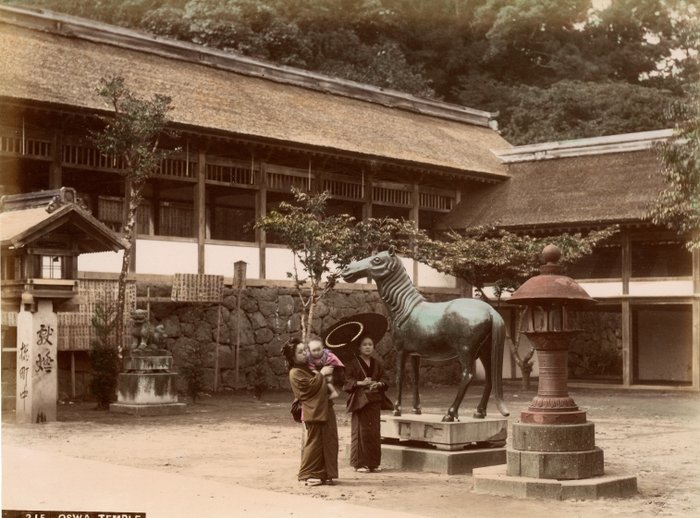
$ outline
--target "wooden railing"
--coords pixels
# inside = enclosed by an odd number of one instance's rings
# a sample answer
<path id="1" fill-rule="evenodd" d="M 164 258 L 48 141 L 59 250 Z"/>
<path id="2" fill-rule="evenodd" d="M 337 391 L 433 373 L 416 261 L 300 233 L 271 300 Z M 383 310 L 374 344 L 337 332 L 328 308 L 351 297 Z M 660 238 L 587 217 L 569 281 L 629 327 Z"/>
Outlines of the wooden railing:
<path id="1" fill-rule="evenodd" d="M 364 186 L 350 179 L 345 180 L 335 177 L 324 177 L 322 188 L 330 193 L 334 198 L 350 200 L 356 200 L 360 201 L 364 199 Z"/>
<path id="2" fill-rule="evenodd" d="M 205 169 L 206 169 L 206 181 L 226 184 L 231 185 L 238 185 L 249 186 L 255 183 L 255 172 L 251 167 L 251 163 L 240 162 L 228 160 L 221 160 L 215 157 L 207 157 Z"/>
<path id="3" fill-rule="evenodd" d="M 310 184 L 313 184 L 315 174 L 299 169 L 269 164 L 265 164 L 265 171 L 268 189 L 282 191 L 288 191 L 293 187 L 304 190 L 309 189 Z"/>
<path id="4" fill-rule="evenodd" d="M 46 160 L 50 160 L 52 155 L 52 141 L 47 139 L 42 139 L 34 137 L 27 138 L 23 138 L 10 132 L 2 131 L 0 134 L 0 154 L 14 156 L 23 156 L 36 159 Z"/>
<path id="5" fill-rule="evenodd" d="M 378 183 L 373 185 L 373 203 L 383 204 L 387 205 L 408 207 L 412 206 L 412 194 L 408 187 L 401 184 L 390 184 L 386 182 Z"/>

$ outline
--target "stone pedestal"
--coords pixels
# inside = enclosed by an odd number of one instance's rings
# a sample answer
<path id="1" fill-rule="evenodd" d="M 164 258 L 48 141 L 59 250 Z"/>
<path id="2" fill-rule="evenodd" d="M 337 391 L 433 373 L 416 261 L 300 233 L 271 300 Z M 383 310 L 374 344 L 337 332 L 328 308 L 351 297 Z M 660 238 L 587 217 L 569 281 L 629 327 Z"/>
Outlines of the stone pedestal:
<path id="1" fill-rule="evenodd" d="M 163 415 L 184 413 L 185 404 L 178 402 L 176 387 L 177 374 L 171 371 L 173 358 L 168 351 L 160 351 L 154 354 L 144 355 L 133 354 L 123 359 L 124 372 L 119 374 L 118 381 L 118 402 L 110 405 L 110 411 L 138 415 Z"/>
<path id="2" fill-rule="evenodd" d="M 421 471 L 445 474 L 459 474 L 470 473 L 475 467 L 488 466 L 505 463 L 506 452 L 504 447 L 507 435 L 507 420 L 494 418 L 479 419 L 467 418 L 458 422 L 441 422 L 442 416 L 437 414 L 423 414 L 425 415 L 382 416 L 381 421 L 382 451 L 382 466 L 389 468 L 410 471 Z"/>
<path id="3" fill-rule="evenodd" d="M 473 470 L 474 488 L 475 492 L 500 495 L 510 497 L 528 497 L 557 500 L 575 499 L 575 500 L 631 497 L 637 493 L 637 480 L 635 476 L 623 475 L 609 472 L 603 475 L 577 480 L 559 480 L 521 476 L 512 476 L 507 474 L 505 465 L 478 468 Z"/>
<path id="4" fill-rule="evenodd" d="M 566 352 L 569 339 L 573 331 L 526 332 L 537 350 L 540 367 L 540 377 L 537 395 L 526 410 L 521 413 L 520 423 L 513 423 L 511 447 L 507 451 L 507 466 L 496 469 L 480 469 L 473 472 L 475 490 L 511 496 L 531 496 L 556 499 L 593 499 L 603 497 L 625 497 L 636 493 L 636 476 L 604 475 L 604 451 L 595 446 L 595 424 L 586 421 L 586 412 L 578 408 L 567 389 Z"/>
<path id="5" fill-rule="evenodd" d="M 52 300 L 38 300 L 37 311 L 33 313 L 22 307 L 17 317 L 17 360 L 16 423 L 42 423 L 56 420 L 58 391 L 57 364 L 57 315 L 53 311 Z"/>

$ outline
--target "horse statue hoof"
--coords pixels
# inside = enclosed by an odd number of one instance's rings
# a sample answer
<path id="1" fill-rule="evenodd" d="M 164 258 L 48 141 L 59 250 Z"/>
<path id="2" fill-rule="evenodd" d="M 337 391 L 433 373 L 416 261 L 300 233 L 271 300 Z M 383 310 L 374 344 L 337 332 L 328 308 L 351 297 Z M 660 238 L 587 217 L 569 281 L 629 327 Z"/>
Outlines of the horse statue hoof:
<path id="1" fill-rule="evenodd" d="M 486 413 L 485 412 L 477 411 L 473 414 L 473 418 L 479 419 L 483 419 L 486 417 Z"/>
<path id="2" fill-rule="evenodd" d="M 399 408 L 396 408 L 392 411 L 392 415 L 395 416 L 401 416 L 401 410 Z"/>
<path id="3" fill-rule="evenodd" d="M 442 418 L 442 422 L 454 422 L 459 420 L 456 417 L 449 414 L 447 414 Z"/>
<path id="4" fill-rule="evenodd" d="M 420 408 L 413 408 L 412 413 L 416 415 L 421 415 L 422 413 L 422 409 Z"/>

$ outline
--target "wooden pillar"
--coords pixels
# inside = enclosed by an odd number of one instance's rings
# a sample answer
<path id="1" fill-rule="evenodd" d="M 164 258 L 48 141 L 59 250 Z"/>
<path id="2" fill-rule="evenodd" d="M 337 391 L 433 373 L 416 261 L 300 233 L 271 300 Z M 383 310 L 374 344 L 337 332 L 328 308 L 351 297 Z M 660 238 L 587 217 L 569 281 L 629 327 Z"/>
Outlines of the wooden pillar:
<path id="1" fill-rule="evenodd" d="M 629 231 L 623 230 L 621 234 L 621 259 L 622 287 L 621 318 L 622 352 L 623 386 L 629 386 L 634 382 L 633 378 L 634 368 L 634 347 L 632 333 L 632 314 L 631 303 L 629 297 L 629 288 L 631 273 L 631 245 Z"/>
<path id="2" fill-rule="evenodd" d="M 700 249 L 694 249 L 692 253 L 693 300 L 692 303 L 692 366 L 691 370 L 692 386 L 695 390 L 700 390 Z"/>
<path id="3" fill-rule="evenodd" d="M 161 203 L 160 194 L 160 182 L 154 179 L 152 182 L 153 187 L 153 191 L 151 199 L 151 227 L 152 235 L 160 235 L 160 207 Z"/>
<path id="4" fill-rule="evenodd" d="M 258 189 L 256 197 L 256 220 L 265 216 L 267 211 L 267 178 L 264 162 L 260 162 L 258 169 Z M 259 279 L 266 279 L 266 233 L 260 229 L 255 230 L 256 235 L 255 238 L 259 248 Z"/>
<path id="5" fill-rule="evenodd" d="M 75 351 L 71 351 L 71 392 L 72 398 L 76 399 L 76 374 L 75 355 Z"/>
<path id="6" fill-rule="evenodd" d="M 49 189 L 59 189 L 62 185 L 62 164 L 63 144 L 62 131 L 58 129 L 53 133 L 52 146 L 52 160 L 49 169 Z"/>
<path id="7" fill-rule="evenodd" d="M 413 184 L 412 195 L 412 207 L 410 213 L 410 218 L 413 222 L 416 229 L 419 229 L 419 225 L 420 189 L 418 184 Z M 414 258 L 413 263 L 413 282 L 415 286 L 419 286 L 419 274 L 418 267 L 419 263 Z"/>
<path id="8" fill-rule="evenodd" d="M 198 274 L 205 274 L 205 250 L 206 228 L 206 155 L 203 150 L 199 150 L 198 155 L 197 170 L 196 177 L 197 181 L 194 190 L 194 224 L 197 235 L 197 270 Z"/>
<path id="9" fill-rule="evenodd" d="M 364 193 L 363 191 L 364 199 L 362 213 L 363 220 L 366 220 L 372 217 L 373 184 L 373 175 L 370 171 L 369 173 L 363 173 L 364 177 Z"/>

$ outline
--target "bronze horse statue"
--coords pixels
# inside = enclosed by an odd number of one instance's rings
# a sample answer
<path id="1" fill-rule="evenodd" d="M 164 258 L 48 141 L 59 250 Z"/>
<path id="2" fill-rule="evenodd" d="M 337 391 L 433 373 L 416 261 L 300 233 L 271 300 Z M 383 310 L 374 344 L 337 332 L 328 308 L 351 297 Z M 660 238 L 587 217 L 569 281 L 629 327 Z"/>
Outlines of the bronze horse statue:
<path id="1" fill-rule="evenodd" d="M 502 416 L 510 415 L 503 401 L 502 380 L 503 349 L 505 338 L 505 325 L 503 319 L 488 303 L 475 299 L 460 298 L 448 302 L 428 303 L 413 285 L 401 261 L 395 254 L 393 246 L 388 250 L 349 264 L 340 275 L 347 282 L 353 282 L 364 277 L 369 277 L 377 283 L 378 292 L 389 311 L 394 345 L 397 351 L 397 383 L 398 393 L 393 412 L 395 416 L 401 415 L 401 403 L 404 369 L 407 356 L 411 357 L 414 376 L 414 400 L 413 413 L 420 414 L 419 379 L 420 359 L 439 360 L 457 359 L 460 363 L 462 377 L 456 397 L 442 420 L 449 423 L 458 419 L 459 407 L 475 373 L 475 362 L 477 358 L 481 360 L 486 373 L 484 390 L 474 417 L 484 419 L 493 382 L 497 407 Z"/>

